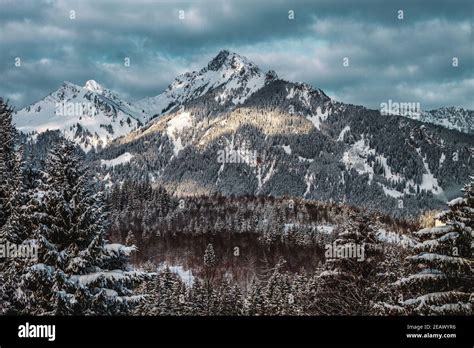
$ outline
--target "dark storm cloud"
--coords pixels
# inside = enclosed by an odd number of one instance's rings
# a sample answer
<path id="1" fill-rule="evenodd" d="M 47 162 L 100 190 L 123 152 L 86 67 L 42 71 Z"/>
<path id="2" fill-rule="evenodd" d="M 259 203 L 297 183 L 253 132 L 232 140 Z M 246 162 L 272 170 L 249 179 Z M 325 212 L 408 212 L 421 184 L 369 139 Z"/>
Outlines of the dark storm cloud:
<path id="1" fill-rule="evenodd" d="M 18 107 L 34 102 L 56 88 L 64 79 L 82 85 L 87 79 L 93 79 L 133 100 L 158 94 L 180 73 L 201 68 L 223 47 L 246 56 L 265 69 L 275 69 L 282 78 L 307 82 L 326 91 L 329 95 L 339 100 L 374 107 L 387 100 L 418 101 L 426 109 L 449 104 L 473 108 L 472 95 L 474 91 L 472 19 L 473 5 L 471 1 L 310 1 L 252 1 L 248 0 L 158 1 L 122 1 L 116 0 L 96 1 L 26 1 L 0 0 L 0 28 L 1 76 L 0 95 L 8 97 Z M 21 57 L 22 67 L 14 67 L 15 57 Z M 295 11 L 295 20 L 288 20 L 288 10 Z M 342 67 L 343 57 L 349 58 L 350 67 Z M 452 67 L 452 57 L 459 58 L 459 67 Z M 404 10 L 404 20 L 397 19 L 398 10 Z M 185 20 L 178 19 L 180 9 L 184 10 Z M 132 65 L 126 68 L 123 63 L 127 56 Z M 70 11 L 75 11 L 75 20 L 70 19 Z"/>

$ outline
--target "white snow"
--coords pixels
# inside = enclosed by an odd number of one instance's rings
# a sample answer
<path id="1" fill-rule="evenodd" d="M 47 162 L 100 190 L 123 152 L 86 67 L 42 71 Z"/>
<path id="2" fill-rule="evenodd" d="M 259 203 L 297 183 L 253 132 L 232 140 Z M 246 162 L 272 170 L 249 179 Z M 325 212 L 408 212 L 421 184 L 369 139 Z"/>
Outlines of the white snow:
<path id="1" fill-rule="evenodd" d="M 85 85 L 84 88 L 85 88 L 91 91 L 95 92 L 99 92 L 99 93 L 103 91 L 102 85 L 101 87 L 96 81 L 92 80 L 88 80 Z"/>
<path id="2" fill-rule="evenodd" d="M 467 204 L 467 200 L 466 199 L 462 197 L 458 197 L 448 202 L 448 206 L 452 207 L 458 205 Z"/>
<path id="3" fill-rule="evenodd" d="M 442 153 L 439 161 L 439 166 L 441 166 L 444 162 L 446 159 L 446 157 L 444 153 Z"/>
<path id="4" fill-rule="evenodd" d="M 306 173 L 305 176 L 306 189 L 304 195 L 305 198 L 311 191 L 311 186 L 314 185 L 315 176 L 314 173 L 309 173 L 311 174 Z"/>
<path id="5" fill-rule="evenodd" d="M 128 152 L 125 153 L 119 156 L 114 159 L 110 160 L 101 160 L 101 165 L 103 165 L 110 168 L 110 167 L 114 167 L 118 165 L 123 165 L 121 164 L 129 163 L 134 156 L 134 155 Z"/>
<path id="6" fill-rule="evenodd" d="M 127 274 L 121 270 L 113 270 L 111 271 L 102 271 L 88 274 L 84 275 L 71 275 L 71 279 L 77 282 L 82 285 L 88 285 L 95 282 L 100 278 L 109 279 L 113 281 L 119 281 L 127 278 Z"/>
<path id="7" fill-rule="evenodd" d="M 443 235 L 448 232 L 451 232 L 453 229 L 453 227 L 449 225 L 445 225 L 443 226 L 438 226 L 425 228 L 416 232 L 414 232 L 414 234 L 421 237 L 426 236 L 432 236 Z"/>
<path id="8" fill-rule="evenodd" d="M 468 259 L 465 259 L 460 257 L 456 257 L 445 255 L 433 253 L 423 253 L 421 254 L 408 257 L 408 259 L 417 260 L 436 261 L 441 262 L 445 262 L 456 263 L 456 264 L 468 267 L 470 266 Z"/>
<path id="9" fill-rule="evenodd" d="M 265 82 L 265 73 L 261 71 L 258 67 L 246 58 L 232 52 L 228 52 L 227 56 L 223 58 L 222 65 L 213 70 L 206 67 L 198 71 L 190 72 L 177 76 L 165 91 L 156 97 L 146 98 L 135 103 L 150 114 L 162 114 L 164 109 L 168 107 L 172 102 L 177 105 L 181 105 L 187 101 L 200 97 L 212 89 L 221 88 L 216 95 L 215 100 L 223 104 L 231 98 L 232 103 L 236 105 L 242 103 L 252 94 L 264 86 Z"/>
<path id="10" fill-rule="evenodd" d="M 399 198 L 403 196 L 405 194 L 394 189 L 389 188 L 385 185 L 378 183 L 383 189 L 386 196 L 389 196 L 395 198 Z"/>
<path id="11" fill-rule="evenodd" d="M 310 109 L 311 105 L 311 88 L 309 85 L 305 84 L 299 84 L 296 88 L 291 86 L 290 90 L 286 89 L 288 93 L 286 97 L 286 99 L 293 99 L 297 97 L 301 101 L 303 105 Z"/>
<path id="12" fill-rule="evenodd" d="M 418 273 L 407 277 L 404 277 L 395 282 L 396 285 L 400 285 L 409 284 L 414 281 L 434 281 L 447 278 L 445 274 L 437 270 L 425 270 L 423 271 Z"/>
<path id="13" fill-rule="evenodd" d="M 183 281 L 186 286 L 191 286 L 194 284 L 195 278 L 193 275 L 191 270 L 185 270 L 183 266 L 179 265 L 169 265 L 166 263 L 162 263 L 158 269 L 159 271 L 163 271 L 166 267 L 167 268 L 173 273 L 179 276 L 179 278 Z"/>
<path id="14" fill-rule="evenodd" d="M 116 243 L 110 243 L 112 244 L 107 244 L 105 245 L 105 249 L 108 253 L 115 254 L 120 254 L 129 255 L 138 249 L 134 246 L 126 246 L 122 244 Z"/>
<path id="15" fill-rule="evenodd" d="M 401 197 L 406 194 L 410 194 L 410 187 L 415 189 L 419 186 L 420 190 L 430 191 L 436 195 L 441 195 L 444 193 L 443 189 L 439 186 L 438 181 L 431 172 L 425 157 L 421 155 L 420 149 L 416 149 L 422 159 L 425 170 L 425 172 L 422 176 L 422 181 L 420 185 L 415 184 L 413 179 L 407 180 L 401 175 L 395 172 L 388 164 L 388 159 L 382 154 L 376 154 L 376 151 L 365 144 L 365 140 L 363 136 L 360 140 L 351 145 L 351 147 L 343 153 L 342 161 L 347 169 L 353 168 L 360 174 L 369 174 L 369 183 L 371 182 L 374 174 L 374 170 L 372 166 L 367 163 L 367 159 L 368 155 L 375 155 L 376 160 L 384 167 L 384 176 L 390 183 L 399 183 L 405 179 L 406 183 L 403 192 L 401 192 L 381 183 L 378 183 L 384 190 L 385 195 L 396 198 Z"/>
<path id="16" fill-rule="evenodd" d="M 290 145 L 283 145 L 281 146 L 285 152 L 286 153 L 289 155 L 291 155 L 292 151 Z"/>
<path id="17" fill-rule="evenodd" d="M 345 126 L 341 131 L 337 139 L 337 141 L 343 141 L 344 139 L 345 134 L 349 131 L 350 131 L 350 126 Z"/>
<path id="18" fill-rule="evenodd" d="M 127 134 L 138 127 L 139 120 L 143 120 L 147 117 L 133 105 L 118 96 L 109 90 L 102 87 L 94 81 L 89 80 L 83 88 L 69 82 L 64 82 L 60 88 L 39 101 L 20 110 L 13 115 L 13 122 L 18 130 L 26 134 L 32 134 L 34 140 L 34 133 L 42 133 L 48 130 L 53 131 L 58 131 L 68 139 L 78 144 L 86 152 L 99 145 L 106 146 L 111 140 Z M 79 131 L 82 127 L 83 135 Z"/>
<path id="19" fill-rule="evenodd" d="M 316 110 L 316 114 L 314 115 L 308 115 L 306 118 L 313 123 L 314 127 L 319 130 L 320 130 L 320 126 L 322 122 L 324 122 L 327 118 L 329 114 L 329 110 L 327 108 L 324 113 L 322 112 L 321 107 L 318 106 Z"/>
<path id="20" fill-rule="evenodd" d="M 184 147 L 182 143 L 181 138 L 178 134 L 184 129 L 190 127 L 191 123 L 191 114 L 188 112 L 182 112 L 173 117 L 171 120 L 167 122 L 167 128 L 166 130 L 167 134 L 171 139 L 173 143 L 174 147 L 173 151 L 175 156 L 179 155 L 178 154 Z"/>
<path id="21" fill-rule="evenodd" d="M 365 145 L 365 141 L 363 137 L 360 140 L 351 145 L 350 149 L 343 154 L 342 161 L 348 169 L 354 168 L 359 174 L 363 174 L 367 173 L 372 174 L 374 173 L 373 169 L 367 162 L 367 156 L 370 154 L 375 154 L 375 149 L 371 149 L 368 145 Z"/>
<path id="22" fill-rule="evenodd" d="M 258 181 L 258 189 L 261 190 L 264 184 L 270 180 L 274 173 L 274 168 L 277 160 L 273 160 L 265 176 L 262 178 L 263 171 L 267 166 L 263 169 L 263 166 L 258 166 L 257 168 L 257 172 L 256 177 Z"/>
<path id="23" fill-rule="evenodd" d="M 424 166 L 427 173 L 423 174 L 422 178 L 422 182 L 420 186 L 420 189 L 433 192 L 433 194 L 443 194 L 443 189 L 439 186 L 438 181 L 431 172 L 425 157 L 422 157 Z M 418 152 L 421 157 L 421 153 L 419 150 Z"/>
<path id="24" fill-rule="evenodd" d="M 54 272 L 54 268 L 50 266 L 46 265 L 42 263 L 40 263 L 29 267 L 30 270 L 34 271 L 45 272 L 49 274 L 51 274 Z"/>
<path id="25" fill-rule="evenodd" d="M 335 227 L 336 226 L 330 225 L 316 225 L 314 224 L 308 225 L 296 223 L 285 223 L 283 227 L 284 232 L 288 232 L 291 228 L 292 229 L 296 228 L 297 229 L 305 227 L 311 227 L 311 229 L 325 234 L 330 234 L 334 231 Z"/>
<path id="26" fill-rule="evenodd" d="M 395 244 L 400 245 L 404 247 L 408 247 L 408 246 L 412 247 L 416 245 L 416 241 L 409 237 L 408 236 L 391 231 L 387 231 L 384 229 L 380 229 L 376 232 L 376 236 L 379 241 L 385 242 L 391 244 Z"/>
<path id="27" fill-rule="evenodd" d="M 399 182 L 403 178 L 397 173 L 393 173 L 392 169 L 388 164 L 388 159 L 384 156 L 381 154 L 377 154 L 376 158 L 382 165 L 384 169 L 384 176 L 387 180 L 395 182 Z"/>
<path id="28" fill-rule="evenodd" d="M 311 163 L 315 160 L 314 159 L 310 159 L 299 156 L 298 155 L 298 160 L 301 162 L 307 162 Z"/>
<path id="29" fill-rule="evenodd" d="M 327 234 L 331 234 L 334 230 L 335 227 L 331 225 L 318 225 L 317 228 L 318 231 Z"/>

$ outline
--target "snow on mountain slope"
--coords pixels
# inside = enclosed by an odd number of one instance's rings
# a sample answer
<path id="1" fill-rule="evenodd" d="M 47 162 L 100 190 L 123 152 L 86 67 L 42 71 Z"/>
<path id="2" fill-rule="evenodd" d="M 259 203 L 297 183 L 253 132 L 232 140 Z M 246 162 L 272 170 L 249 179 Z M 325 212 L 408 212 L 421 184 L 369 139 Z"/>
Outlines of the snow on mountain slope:
<path id="1" fill-rule="evenodd" d="M 472 168 L 473 139 L 467 135 L 394 115 L 382 116 L 380 111 L 333 100 L 321 90 L 304 83 L 291 82 L 276 78 L 274 74 L 264 74 L 246 59 L 227 51 L 223 51 L 200 71 L 179 76 L 159 97 L 146 99 L 148 107 L 159 104 L 157 116 L 145 126 L 115 141 L 98 155 L 100 160 L 114 158 L 118 152 L 134 154 L 134 160 L 120 172 L 101 166 L 101 175 L 110 177 L 110 182 L 121 182 L 129 175 L 141 175 L 179 196 L 219 193 L 239 195 L 248 194 L 303 197 L 307 199 L 347 203 L 384 211 L 399 217 L 414 214 L 427 207 L 434 209 L 443 204 L 451 188 L 463 182 Z"/>
<path id="2" fill-rule="evenodd" d="M 59 130 L 64 136 L 80 145 L 83 150 L 88 151 L 94 147 L 104 146 L 112 140 L 126 134 L 140 126 L 144 121 L 148 119 L 148 115 L 142 112 L 132 104 L 124 100 L 108 89 L 104 88 L 94 81 L 90 79 L 83 88 L 69 82 L 64 82 L 59 89 L 53 92 L 38 102 L 24 108 L 14 114 L 14 122 L 18 130 L 28 134 L 41 133 L 48 130 Z"/>
<path id="3" fill-rule="evenodd" d="M 123 164 L 128 163 L 133 159 L 134 155 L 128 152 L 125 153 L 119 156 L 114 159 L 108 160 L 101 160 L 101 165 L 112 168 L 119 165 Z"/>
<path id="4" fill-rule="evenodd" d="M 456 107 L 444 107 L 437 109 L 423 112 L 412 115 L 406 116 L 419 121 L 442 126 L 449 129 L 453 129 L 468 134 L 474 134 L 474 111 Z"/>
<path id="5" fill-rule="evenodd" d="M 179 105 L 202 96 L 210 91 L 219 89 L 215 99 L 222 104 L 229 103 L 232 105 L 242 104 L 249 96 L 261 88 L 268 82 L 277 79 L 276 73 L 272 71 L 265 73 L 258 67 L 248 59 L 237 54 L 223 49 L 208 65 L 199 71 L 189 72 L 178 76 L 168 87 L 163 93 L 155 97 L 146 98 L 134 103 L 139 107 L 149 114 L 158 115 L 171 110 Z"/>
<path id="6" fill-rule="evenodd" d="M 179 114 L 167 122 L 167 127 L 166 131 L 173 143 L 173 151 L 175 156 L 177 156 L 179 152 L 184 148 L 182 144 L 181 139 L 178 134 L 185 128 L 191 126 L 191 117 L 188 112 L 184 112 Z"/>

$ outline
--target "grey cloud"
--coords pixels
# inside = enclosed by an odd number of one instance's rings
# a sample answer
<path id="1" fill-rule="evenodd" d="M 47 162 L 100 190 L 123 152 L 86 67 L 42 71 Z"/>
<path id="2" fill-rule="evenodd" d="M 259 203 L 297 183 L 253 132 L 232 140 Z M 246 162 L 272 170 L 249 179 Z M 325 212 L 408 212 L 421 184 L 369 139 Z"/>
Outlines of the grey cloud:
<path id="1" fill-rule="evenodd" d="M 265 69 L 274 69 L 285 79 L 307 82 L 344 101 L 374 107 L 388 99 L 418 98 L 426 108 L 453 105 L 474 108 L 473 103 L 468 96 L 473 94 L 473 50 L 471 13 L 474 5 L 469 1 L 456 2 L 403 0 L 399 1 L 290 1 L 212 0 L 181 2 L 141 1 L 53 1 L 0 0 L 0 73 L 2 77 L 0 95 L 9 97 L 18 108 L 35 101 L 55 89 L 64 79 L 80 85 L 91 78 L 133 100 L 160 93 L 177 74 L 201 68 L 222 48 L 228 48 L 248 57 Z M 454 55 L 459 58 L 460 66 L 454 69 L 450 61 Z M 14 57 L 22 57 L 22 68 L 14 68 Z M 405 18 L 402 22 L 395 17 L 398 9 L 403 9 Z M 342 57 L 350 57 L 350 68 L 342 67 Z M 124 57 L 129 57 L 132 64 L 128 69 L 122 65 Z M 295 11 L 295 20 L 289 21 L 287 16 L 290 9 Z M 185 10 L 185 20 L 178 20 L 178 10 Z M 70 10 L 75 10 L 76 20 L 69 19 Z"/>

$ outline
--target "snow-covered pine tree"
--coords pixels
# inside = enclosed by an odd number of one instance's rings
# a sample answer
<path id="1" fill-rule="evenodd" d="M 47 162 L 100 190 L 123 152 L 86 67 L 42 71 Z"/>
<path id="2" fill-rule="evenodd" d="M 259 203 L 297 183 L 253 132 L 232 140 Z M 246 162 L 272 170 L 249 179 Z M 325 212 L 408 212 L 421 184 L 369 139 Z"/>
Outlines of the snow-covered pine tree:
<path id="1" fill-rule="evenodd" d="M 160 274 L 158 280 L 158 301 L 157 306 L 159 312 L 156 314 L 163 315 L 175 315 L 177 306 L 179 302 L 178 295 L 175 291 L 177 290 L 176 284 L 181 281 L 176 274 L 173 274 L 167 266 Z"/>
<path id="2" fill-rule="evenodd" d="M 13 300 L 22 306 L 14 309 L 17 313 L 32 314 L 69 314 L 102 315 L 126 313 L 142 297 L 133 294 L 132 287 L 147 275 L 142 272 L 126 271 L 127 256 L 132 252 L 132 248 L 117 244 L 109 244 L 104 240 L 107 224 L 107 216 L 100 193 L 94 193 L 87 173 L 81 166 L 81 161 L 76 149 L 72 143 L 64 141 L 51 151 L 48 161 L 40 199 L 43 209 L 37 226 L 31 233 L 39 247 L 38 258 L 29 260 L 28 264 L 23 264 L 15 270 L 19 281 Z"/>
<path id="3" fill-rule="evenodd" d="M 23 252 L 29 253 L 33 256 L 36 243 L 32 231 L 37 227 L 38 215 L 41 211 L 40 204 L 37 198 L 37 192 L 32 189 L 27 189 L 24 184 L 21 169 L 12 174 L 12 180 L 15 184 L 11 191 L 12 195 L 9 206 L 9 215 L 7 221 L 0 229 L 0 243 L 5 247 L 9 249 L 13 248 L 18 251 L 23 250 L 22 254 L 10 255 L 0 260 L 0 275 L 3 279 L 0 283 L 0 291 L 6 299 L 0 309 L 0 313 L 14 310 L 13 292 L 15 292 L 18 286 L 18 277 L 17 270 L 26 267 L 29 261 L 23 254 Z M 22 153 L 16 153 L 18 168 L 21 168 L 21 159 Z"/>
<path id="4" fill-rule="evenodd" d="M 13 108 L 0 97 L 0 227 L 2 227 L 6 222 L 11 212 L 12 201 L 13 197 L 13 191 L 15 187 L 15 181 L 18 180 L 18 172 L 20 171 L 18 159 L 15 149 L 15 143 L 17 134 L 12 122 Z"/>
<path id="5" fill-rule="evenodd" d="M 262 285 L 260 281 L 253 279 L 251 284 L 246 298 L 244 304 L 245 315 L 258 316 L 265 314 L 267 305 L 265 297 L 263 293 Z"/>
<path id="6" fill-rule="evenodd" d="M 127 235 L 125 240 L 125 244 L 132 246 L 136 246 L 137 244 L 137 240 L 134 233 L 130 230 Z"/>
<path id="7" fill-rule="evenodd" d="M 327 247 L 326 254 L 330 249 L 332 256 L 326 262 L 319 276 L 317 294 L 318 299 L 316 305 L 320 314 L 327 315 L 367 315 L 375 304 L 371 302 L 375 299 L 377 289 L 372 279 L 377 275 L 377 264 L 382 260 L 382 249 L 376 237 L 376 232 L 378 216 L 373 218 L 364 212 L 350 211 L 346 222 L 342 227 L 332 245 Z M 363 251 L 363 257 L 346 255 L 339 255 L 339 250 L 356 250 L 361 247 Z"/>
<path id="8" fill-rule="evenodd" d="M 280 271 L 283 264 L 280 261 L 275 268 L 275 269 L 265 285 L 263 294 L 264 294 L 266 305 L 265 315 L 285 315 L 289 313 L 294 304 L 295 297 L 291 290 L 291 285 L 287 274 Z"/>
<path id="9" fill-rule="evenodd" d="M 12 109 L 0 97 L 0 244 L 6 249 L 10 249 L 13 245 L 15 250 L 25 250 L 33 244 L 29 237 L 32 229 L 31 222 L 34 214 L 34 210 L 29 198 L 29 193 L 24 183 L 23 172 L 23 153 L 16 145 L 17 134 L 12 122 Z M 7 258 L 0 258 L 0 313 L 6 313 L 10 311 L 12 306 L 12 295 L 17 287 L 17 275 L 14 269 L 24 264 L 25 260 L 19 255 L 13 256 L 9 254 Z"/>
<path id="10" fill-rule="evenodd" d="M 216 312 L 217 292 L 215 288 L 215 278 L 217 270 L 217 258 L 214 249 L 213 245 L 209 243 L 206 248 L 204 253 L 203 260 L 204 270 L 203 289 L 205 294 L 204 299 L 204 305 L 206 309 L 206 315 L 211 315 Z M 199 281 L 195 284 L 199 283 Z"/>
<path id="11" fill-rule="evenodd" d="M 205 252 L 203 258 L 204 269 L 205 275 L 205 279 L 204 279 L 206 286 L 207 289 L 210 289 L 216 272 L 216 268 L 217 262 L 216 257 L 213 246 L 210 242 L 206 247 Z"/>
<path id="12" fill-rule="evenodd" d="M 221 283 L 218 291 L 217 310 L 217 315 L 224 315 L 228 316 L 232 315 L 234 316 L 242 314 L 243 307 L 242 300 L 242 295 L 240 290 L 237 285 L 232 285 L 228 279 L 224 279 Z"/>
<path id="13" fill-rule="evenodd" d="M 420 239 L 415 248 L 416 254 L 408 257 L 408 261 L 412 264 L 415 273 L 401 279 L 395 283 L 402 296 L 399 300 L 400 304 L 393 306 L 386 306 L 394 313 L 432 315 L 473 315 L 474 290 L 473 255 L 472 248 L 474 225 L 474 178 L 471 176 L 471 182 L 464 187 L 464 196 L 453 200 L 448 203 L 449 210 L 440 214 L 438 218 L 447 225 L 426 228 L 414 233 Z"/>

